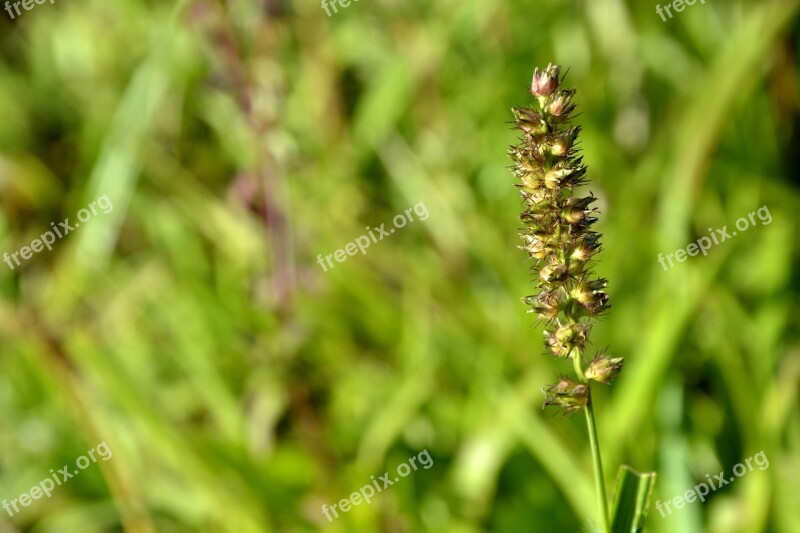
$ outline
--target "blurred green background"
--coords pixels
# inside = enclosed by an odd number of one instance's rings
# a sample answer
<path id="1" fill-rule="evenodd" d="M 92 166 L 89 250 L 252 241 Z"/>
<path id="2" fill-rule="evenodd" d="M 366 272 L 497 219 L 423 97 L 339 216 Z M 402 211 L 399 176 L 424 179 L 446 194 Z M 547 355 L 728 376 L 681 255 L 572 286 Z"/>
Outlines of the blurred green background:
<path id="1" fill-rule="evenodd" d="M 596 510 L 583 416 L 564 419 L 541 409 L 540 388 L 569 366 L 544 355 L 541 330 L 519 299 L 535 290 L 523 252 L 517 249 L 520 205 L 505 150 L 515 139 L 509 107 L 532 102 L 528 90 L 532 68 L 558 62 L 569 69 L 565 86 L 577 88 L 584 158 L 602 213 L 598 226 L 605 244 L 595 271 L 608 279 L 613 308 L 593 330 L 593 345 L 625 357 L 628 365 L 614 386 L 593 388 L 609 492 L 620 463 L 659 473 L 654 499 L 667 500 L 762 450 L 771 464 L 662 519 L 651 503 L 646 532 L 800 532 L 800 341 L 797 214 L 800 209 L 800 1 L 699 1 L 663 23 L 651 1 L 613 0 L 506 2 L 360 0 L 328 17 L 317 1 L 55 1 L 11 17 L 0 10 L 0 252 L 12 253 L 105 194 L 114 206 L 16 268 L 0 267 L 0 497 L 11 500 L 104 440 L 113 453 L 13 516 L 0 510 L 0 531 L 70 532 L 129 531 L 534 532 L 589 531 Z M 774 218 L 664 272 L 657 259 L 766 205 Z M 416 472 L 330 523 L 321 511 L 426 449 L 434 466 Z M 430 214 L 325 272 L 316 261 L 421 201 Z"/>

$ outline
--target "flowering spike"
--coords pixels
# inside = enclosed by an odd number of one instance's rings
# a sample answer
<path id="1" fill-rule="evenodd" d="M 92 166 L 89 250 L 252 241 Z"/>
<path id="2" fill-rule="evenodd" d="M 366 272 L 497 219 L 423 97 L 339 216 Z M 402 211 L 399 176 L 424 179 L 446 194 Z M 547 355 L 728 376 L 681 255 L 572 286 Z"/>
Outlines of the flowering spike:
<path id="1" fill-rule="evenodd" d="M 585 183 L 586 169 L 576 147 L 580 127 L 570 123 L 574 105 L 575 90 L 561 88 L 560 67 L 552 64 L 544 69 L 535 69 L 530 90 L 539 104 L 512 109 L 516 125 L 521 133 L 518 144 L 509 148 L 509 156 L 513 162 L 512 171 L 523 201 L 521 247 L 532 260 L 532 269 L 537 279 L 539 291 L 522 299 L 545 324 L 545 346 L 552 355 L 559 358 L 572 358 L 581 385 L 586 385 L 586 399 L 589 395 L 588 379 L 609 383 L 621 370 L 621 360 L 600 356 L 585 368 L 583 354 L 594 319 L 609 308 L 606 279 L 592 277 L 590 262 L 601 248 L 600 235 L 592 230 L 598 212 L 592 205 L 597 200 L 593 194 L 575 195 L 575 188 Z M 585 404 L 571 387 L 568 393 L 552 387 L 545 391 L 545 404 L 559 406 L 574 410 Z"/>

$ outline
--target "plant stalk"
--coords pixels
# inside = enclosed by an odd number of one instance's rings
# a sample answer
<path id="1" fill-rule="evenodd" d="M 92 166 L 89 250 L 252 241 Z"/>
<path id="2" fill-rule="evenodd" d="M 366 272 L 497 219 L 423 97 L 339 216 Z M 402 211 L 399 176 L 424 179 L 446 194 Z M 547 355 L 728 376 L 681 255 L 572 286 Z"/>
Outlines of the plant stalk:
<path id="1" fill-rule="evenodd" d="M 608 501 L 606 495 L 600 451 L 597 434 L 591 395 L 591 391 L 589 391 L 588 403 L 585 409 L 586 420 L 593 460 L 593 466 L 597 497 L 598 497 L 603 529 L 603 533 L 611 533 L 609 516 Z M 588 382 L 585 386 L 589 387 Z"/>
<path id="2" fill-rule="evenodd" d="M 596 491 L 599 502 L 599 506 L 601 515 L 601 521 L 604 533 L 611 533 L 608 504 L 605 488 L 601 457 L 594 416 L 590 382 L 587 378 L 582 366 L 582 353 L 578 350 L 573 350 L 570 354 L 573 361 L 574 368 L 579 379 L 587 388 L 588 392 L 587 404 L 584 409 L 586 417 L 587 426 L 592 454 Z"/>

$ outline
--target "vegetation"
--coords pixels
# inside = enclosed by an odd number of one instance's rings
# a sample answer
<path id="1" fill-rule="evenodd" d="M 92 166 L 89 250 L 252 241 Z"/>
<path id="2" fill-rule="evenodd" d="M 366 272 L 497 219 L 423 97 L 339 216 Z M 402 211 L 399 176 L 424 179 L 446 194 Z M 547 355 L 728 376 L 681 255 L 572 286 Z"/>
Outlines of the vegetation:
<path id="1" fill-rule="evenodd" d="M 13 21 L 0 11 L 0 254 L 16 252 L 106 194 L 113 205 L 12 270 L 0 262 L 0 499 L 11 500 L 104 441 L 113 453 L 12 516 L 0 510 L 2 529 L 39 532 L 162 531 L 498 532 L 587 530 L 595 515 L 592 461 L 582 416 L 555 421 L 541 408 L 541 386 L 563 370 L 563 362 L 543 356 L 542 332 L 519 301 L 532 284 L 515 232 L 521 202 L 508 174 L 506 148 L 515 141 L 508 109 L 528 104 L 527 84 L 533 65 L 569 64 L 584 162 L 590 168 L 604 255 L 593 269 L 608 285 L 614 312 L 592 327 L 592 349 L 610 346 L 627 364 L 613 387 L 592 386 L 604 465 L 629 464 L 658 474 L 653 500 L 666 501 L 762 450 L 771 464 L 663 517 L 651 506 L 646 532 L 795 532 L 800 530 L 800 343 L 798 339 L 799 85 L 800 25 L 798 0 L 706 2 L 663 22 L 648 2 L 357 1 L 329 17 L 318 3 L 90 0 L 40 4 Z M 657 259 L 766 205 L 773 218 L 665 271 Z M 329 522 L 321 511 L 426 450 L 432 463 Z M 421 202 L 430 213 L 326 271 L 316 262 Z M 604 486 L 614 487 L 615 471 L 607 468 Z"/>

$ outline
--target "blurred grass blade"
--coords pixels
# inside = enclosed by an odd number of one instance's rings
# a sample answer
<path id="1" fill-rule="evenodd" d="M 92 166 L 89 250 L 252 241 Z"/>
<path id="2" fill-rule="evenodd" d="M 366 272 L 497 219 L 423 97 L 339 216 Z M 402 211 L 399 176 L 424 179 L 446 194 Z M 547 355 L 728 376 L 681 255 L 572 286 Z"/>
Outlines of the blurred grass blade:
<path id="1" fill-rule="evenodd" d="M 643 473 L 638 473 L 626 465 L 622 465 L 619 470 L 612 512 L 612 533 L 637 533 L 643 531 L 643 526 L 656 476 L 655 472 Z"/>

